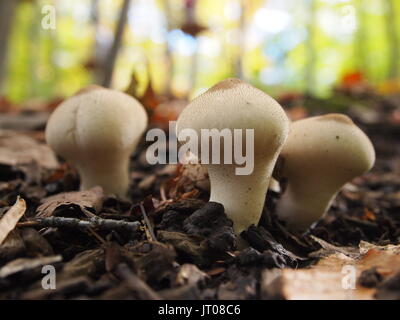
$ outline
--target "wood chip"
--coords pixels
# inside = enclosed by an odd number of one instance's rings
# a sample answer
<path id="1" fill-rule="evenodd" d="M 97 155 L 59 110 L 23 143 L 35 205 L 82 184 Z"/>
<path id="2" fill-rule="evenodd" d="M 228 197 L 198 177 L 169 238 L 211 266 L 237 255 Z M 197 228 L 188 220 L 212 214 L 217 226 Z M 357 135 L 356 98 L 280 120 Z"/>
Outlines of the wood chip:
<path id="1" fill-rule="evenodd" d="M 1 245 L 8 235 L 15 227 L 18 222 L 24 214 L 26 210 L 26 205 L 25 200 L 19 197 L 18 197 L 16 202 L 4 215 L 0 220 L 0 245 Z"/>

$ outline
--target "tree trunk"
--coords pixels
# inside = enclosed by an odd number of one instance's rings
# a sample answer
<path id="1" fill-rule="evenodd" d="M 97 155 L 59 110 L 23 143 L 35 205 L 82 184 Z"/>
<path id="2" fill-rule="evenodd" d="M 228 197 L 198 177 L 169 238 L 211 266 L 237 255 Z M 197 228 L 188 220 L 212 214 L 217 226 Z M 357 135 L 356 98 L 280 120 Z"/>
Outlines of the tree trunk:
<path id="1" fill-rule="evenodd" d="M 16 5 L 18 1 L 14 0 L 1 0 L 0 3 L 0 63 L 0 91 L 2 88 L 3 82 L 7 67 L 7 53 L 9 37 L 11 32 L 12 27 L 12 23 L 14 19 Z"/>
<path id="2" fill-rule="evenodd" d="M 307 59 L 304 71 L 304 75 L 306 86 L 306 92 L 310 93 L 314 90 L 315 80 L 315 72 L 316 60 L 317 56 L 314 44 L 315 33 L 316 13 L 316 0 L 308 0 L 308 4 L 309 18 L 307 26 L 308 36 L 306 43 L 306 59 Z"/>
<path id="3" fill-rule="evenodd" d="M 399 63 L 400 47 L 399 38 L 397 33 L 396 18 L 397 20 L 396 13 L 396 6 L 394 0 L 386 0 L 387 9 L 386 7 L 387 14 L 386 17 L 386 25 L 388 41 L 390 51 L 388 77 L 391 79 L 399 77 Z"/>
<path id="4" fill-rule="evenodd" d="M 367 61 L 367 55 L 368 49 L 366 45 L 368 42 L 368 33 L 366 30 L 366 15 L 363 6 L 363 0 L 358 0 L 356 8 L 357 20 L 357 28 L 354 45 L 355 65 L 358 71 L 362 71 L 363 75 L 367 75 L 368 68 Z"/>
<path id="5" fill-rule="evenodd" d="M 103 85 L 105 87 L 110 87 L 111 84 L 114 67 L 117 54 L 121 45 L 123 33 L 126 22 L 130 4 L 130 0 L 124 0 L 123 5 L 121 10 L 112 46 L 110 49 L 109 53 L 104 70 L 104 74 Z"/>

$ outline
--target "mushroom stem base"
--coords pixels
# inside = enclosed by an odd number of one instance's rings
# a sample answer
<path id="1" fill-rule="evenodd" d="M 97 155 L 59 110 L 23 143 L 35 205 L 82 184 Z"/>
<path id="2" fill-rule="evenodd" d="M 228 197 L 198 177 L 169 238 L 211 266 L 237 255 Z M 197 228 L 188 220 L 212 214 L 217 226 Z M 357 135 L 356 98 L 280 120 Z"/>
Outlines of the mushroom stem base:
<path id="1" fill-rule="evenodd" d="M 257 225 L 261 216 L 265 201 L 265 198 L 271 173 L 271 168 L 267 166 L 257 168 L 249 175 L 235 175 L 235 166 L 226 166 L 223 168 L 217 165 L 208 165 L 207 167 L 210 179 L 211 187 L 210 201 L 217 202 L 223 204 L 227 216 L 233 221 L 235 234 L 239 234 L 253 224 Z"/>
<path id="2" fill-rule="evenodd" d="M 124 165 L 119 165 L 122 164 L 118 162 L 119 166 L 111 164 L 107 166 L 95 166 L 87 167 L 77 166 L 78 171 L 80 175 L 81 180 L 81 184 L 80 189 L 85 190 L 89 189 L 95 186 L 101 186 L 103 189 L 105 194 L 112 194 L 116 195 L 120 197 L 125 197 L 128 190 L 129 184 L 129 179 L 128 164 Z"/>
<path id="3" fill-rule="evenodd" d="M 305 194 L 304 190 L 294 190 L 289 184 L 283 195 L 281 197 L 277 205 L 276 212 L 279 218 L 280 219 L 286 222 L 287 227 L 292 230 L 302 232 L 306 231 L 311 225 L 322 217 L 329 208 L 337 193 L 328 192 L 324 192 L 321 190 L 314 190 L 311 193 Z"/>

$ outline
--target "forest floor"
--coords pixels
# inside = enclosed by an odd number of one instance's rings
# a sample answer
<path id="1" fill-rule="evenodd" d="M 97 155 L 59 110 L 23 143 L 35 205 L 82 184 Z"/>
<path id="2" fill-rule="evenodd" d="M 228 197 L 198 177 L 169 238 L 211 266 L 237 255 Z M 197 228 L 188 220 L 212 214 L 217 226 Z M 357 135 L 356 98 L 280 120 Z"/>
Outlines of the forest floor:
<path id="1" fill-rule="evenodd" d="M 369 136 L 376 148 L 377 162 L 370 172 L 345 185 L 327 214 L 303 235 L 290 233 L 275 216 L 274 205 L 280 194 L 279 188 L 268 192 L 262 218 L 258 226 L 252 226 L 241 235 L 251 246 L 240 251 L 236 247 L 237 240 L 232 230 L 232 224 L 218 204 L 208 203 L 207 176 L 200 167 L 187 168 L 175 165 L 151 166 L 145 162 L 146 143 L 142 143 L 131 162 L 131 185 L 128 198 L 123 200 L 105 196 L 100 188 L 79 192 L 79 177 L 74 169 L 56 159 L 44 142 L 43 128 L 48 115 L 48 111 L 3 112 L 0 116 L 0 126 L 8 130 L 0 130 L 0 299 L 400 299 L 400 124 L 399 95 L 385 96 L 337 92 L 335 97 L 328 100 L 319 100 L 308 97 L 286 96 L 281 101 L 293 119 L 326 112 L 345 96 L 350 105 L 345 111 Z M 43 288 L 46 264 L 56 268 L 56 289 L 48 290 Z"/>

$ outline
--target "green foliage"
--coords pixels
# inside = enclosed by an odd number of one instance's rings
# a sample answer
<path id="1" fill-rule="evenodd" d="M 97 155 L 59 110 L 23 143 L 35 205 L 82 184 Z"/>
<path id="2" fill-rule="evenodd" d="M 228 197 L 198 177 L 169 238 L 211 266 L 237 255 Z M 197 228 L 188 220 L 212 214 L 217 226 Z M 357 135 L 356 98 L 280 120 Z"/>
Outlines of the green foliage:
<path id="1" fill-rule="evenodd" d="M 139 91 L 142 92 L 150 79 L 156 91 L 163 92 L 169 89 L 178 96 L 186 95 L 193 96 L 222 79 L 242 74 L 244 79 L 274 94 L 287 90 L 303 91 L 307 89 L 307 79 L 314 79 L 311 92 L 319 96 L 329 96 L 332 88 L 345 73 L 361 70 L 370 82 L 379 83 L 387 80 L 390 66 L 390 54 L 393 43 L 393 35 L 388 35 L 387 19 L 388 11 L 384 0 L 351 0 L 347 1 L 329 0 L 306 0 L 286 1 L 276 7 L 277 1 L 251 0 L 246 1 L 234 0 L 197 0 L 195 22 L 206 29 L 194 37 L 176 31 L 187 21 L 183 0 L 169 0 L 169 11 L 164 0 L 133 0 L 122 46 L 116 64 L 113 87 L 123 90 L 127 87 L 134 73 L 139 82 Z M 31 1 L 21 1 L 18 5 L 9 46 L 8 70 L 5 81 L 5 95 L 16 103 L 35 98 L 48 99 L 58 96 L 68 96 L 86 84 L 98 81 L 96 72 L 88 66 L 98 52 L 94 36 L 109 45 L 112 38 L 122 1 L 100 0 L 97 26 L 92 19 L 92 0 L 72 0 L 64 2 L 52 0 Z M 56 30 L 44 30 L 40 24 L 43 17 L 42 8 L 46 4 L 55 5 L 57 16 Z M 315 23 L 307 29 L 310 18 L 309 1 L 315 1 Z M 282 21 L 273 21 L 274 15 L 289 19 L 287 24 L 277 31 Z M 397 22 L 397 41 L 400 41 L 400 24 Z M 396 17 L 400 15 L 400 5 L 394 7 Z M 307 70 L 312 58 L 312 69 Z M 313 35 L 310 41 L 309 30 Z M 148 22 L 144 16 L 149 14 Z"/>

